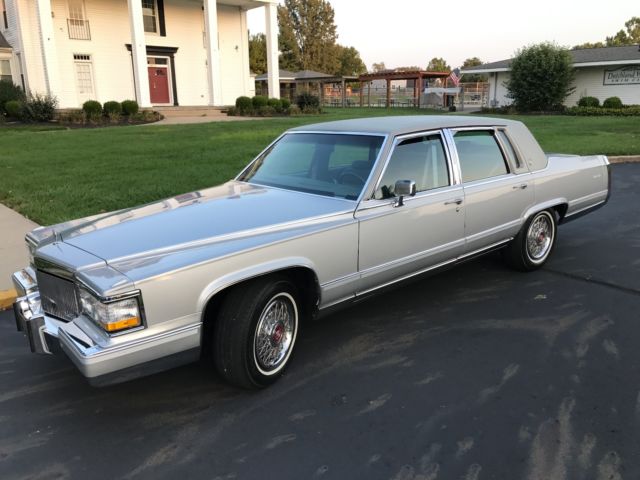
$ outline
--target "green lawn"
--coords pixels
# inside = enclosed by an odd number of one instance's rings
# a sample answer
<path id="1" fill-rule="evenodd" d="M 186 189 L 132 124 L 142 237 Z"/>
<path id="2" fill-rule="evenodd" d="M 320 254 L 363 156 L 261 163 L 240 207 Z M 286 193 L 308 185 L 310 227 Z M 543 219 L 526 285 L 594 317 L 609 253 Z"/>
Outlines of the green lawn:
<path id="1" fill-rule="evenodd" d="M 328 113 L 316 116 L 186 125 L 161 126 L 153 125 L 94 129 L 48 130 L 41 127 L 25 128 L 0 127 L 0 201 L 39 223 L 48 224 L 96 213 L 135 205 L 221 183 L 231 178 L 266 145 L 287 128 L 315 122 L 366 116 L 424 114 L 424 110 L 408 109 L 353 109 L 327 109 Z M 515 116 L 527 124 L 546 151 L 583 154 L 603 153 L 611 155 L 640 154 L 640 122 L 637 118 L 605 117 Z"/>

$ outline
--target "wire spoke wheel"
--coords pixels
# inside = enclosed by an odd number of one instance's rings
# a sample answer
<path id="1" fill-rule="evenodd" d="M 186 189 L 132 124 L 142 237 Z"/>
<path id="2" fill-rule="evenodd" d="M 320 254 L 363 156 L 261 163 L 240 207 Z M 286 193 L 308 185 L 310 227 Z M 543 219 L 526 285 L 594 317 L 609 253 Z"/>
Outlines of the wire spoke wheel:
<path id="1" fill-rule="evenodd" d="M 286 363 L 295 341 L 298 319 L 298 314 L 295 302 L 292 296 L 285 292 L 280 292 L 268 301 L 259 318 L 256 327 L 253 346 L 255 364 L 262 375 L 271 375 L 278 372 Z"/>
<path id="2" fill-rule="evenodd" d="M 527 255 L 532 262 L 537 263 L 544 261 L 550 252 L 554 239 L 554 225 L 549 213 L 545 211 L 537 215 L 533 220 L 529 226 L 526 237 L 526 251 Z"/>

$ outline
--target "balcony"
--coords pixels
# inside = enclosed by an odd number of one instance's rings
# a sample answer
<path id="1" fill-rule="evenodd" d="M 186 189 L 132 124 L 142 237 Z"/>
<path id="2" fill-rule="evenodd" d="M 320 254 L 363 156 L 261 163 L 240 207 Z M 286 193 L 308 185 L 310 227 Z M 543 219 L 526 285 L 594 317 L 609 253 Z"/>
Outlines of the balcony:
<path id="1" fill-rule="evenodd" d="M 80 19 L 67 19 L 68 31 L 69 39 L 87 40 L 91 40 L 91 35 L 89 21 Z"/>

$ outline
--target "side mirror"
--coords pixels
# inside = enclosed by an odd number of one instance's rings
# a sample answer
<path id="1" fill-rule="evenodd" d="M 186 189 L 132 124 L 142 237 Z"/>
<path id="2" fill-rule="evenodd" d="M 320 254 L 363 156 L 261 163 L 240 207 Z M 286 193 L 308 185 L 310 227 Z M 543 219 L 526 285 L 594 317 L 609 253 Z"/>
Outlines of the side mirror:
<path id="1" fill-rule="evenodd" d="M 399 207 L 404 205 L 404 196 L 414 196 L 416 193 L 416 185 L 414 181 L 408 180 L 399 180 L 395 183 L 394 192 L 397 198 L 396 202 L 394 206 Z"/>

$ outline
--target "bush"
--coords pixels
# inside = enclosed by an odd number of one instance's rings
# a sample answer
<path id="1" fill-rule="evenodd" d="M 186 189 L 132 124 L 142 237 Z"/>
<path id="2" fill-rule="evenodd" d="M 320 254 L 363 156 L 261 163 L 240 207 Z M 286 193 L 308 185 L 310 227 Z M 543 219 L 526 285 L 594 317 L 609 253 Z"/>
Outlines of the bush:
<path id="1" fill-rule="evenodd" d="M 291 104 L 290 100 L 286 98 L 281 98 L 283 99 L 280 99 L 282 105 L 282 109 L 283 111 L 287 111 L 291 105 Z"/>
<path id="2" fill-rule="evenodd" d="M 100 102 L 93 100 L 88 100 L 83 103 L 82 108 L 88 119 L 95 119 L 99 118 L 102 114 L 102 106 Z"/>
<path id="3" fill-rule="evenodd" d="M 268 98 L 264 96 L 259 95 L 255 95 L 252 100 L 253 108 L 257 110 L 263 107 L 268 105 Z"/>
<path id="4" fill-rule="evenodd" d="M 236 107 L 229 107 L 226 112 L 228 116 L 235 116 L 238 114 L 237 109 Z"/>
<path id="5" fill-rule="evenodd" d="M 58 103 L 58 101 L 56 97 L 48 95 L 35 94 L 30 94 L 23 106 L 21 117 L 23 121 L 45 122 L 53 119 Z"/>
<path id="6" fill-rule="evenodd" d="M 5 106 L 6 102 L 11 101 L 26 101 L 26 96 L 22 88 L 14 84 L 9 80 L 0 80 L 0 114 L 6 113 Z"/>
<path id="7" fill-rule="evenodd" d="M 19 100 L 10 100 L 5 103 L 4 108 L 7 116 L 11 118 L 17 119 L 21 118 L 22 114 L 23 106 L 23 102 Z"/>
<path id="8" fill-rule="evenodd" d="M 295 101 L 301 113 L 312 114 L 321 112 L 320 103 L 320 99 L 316 96 L 309 93 L 302 93 L 296 97 Z"/>
<path id="9" fill-rule="evenodd" d="M 511 63 L 511 70 L 509 80 L 504 83 L 509 91 L 508 97 L 513 99 L 515 107 L 520 111 L 553 111 L 562 106 L 564 101 L 576 88 L 572 86 L 575 74 L 572 65 L 572 58 L 568 51 L 551 43 L 542 43 L 523 48 L 517 52 Z"/>
<path id="10" fill-rule="evenodd" d="M 106 116 L 110 117 L 114 115 L 120 115 L 122 112 L 122 106 L 120 102 L 114 101 L 109 101 L 104 103 L 103 108 L 103 112 Z"/>
<path id="11" fill-rule="evenodd" d="M 275 108 L 271 106 L 267 105 L 263 106 L 261 106 L 257 111 L 258 115 L 259 115 L 263 117 L 268 117 L 272 116 L 277 113 Z"/>
<path id="12" fill-rule="evenodd" d="M 604 108 L 617 109 L 623 108 L 623 104 L 620 98 L 615 96 L 614 97 L 610 97 L 604 100 L 603 105 Z"/>
<path id="13" fill-rule="evenodd" d="M 600 105 L 599 99 L 595 97 L 591 96 L 584 96 L 586 97 L 581 97 L 578 102 L 578 106 L 581 107 L 599 107 Z"/>
<path id="14" fill-rule="evenodd" d="M 65 112 L 61 114 L 59 118 L 60 122 L 81 125 L 85 123 L 85 116 L 84 112 L 80 109 L 74 109 Z"/>
<path id="15" fill-rule="evenodd" d="M 253 103 L 251 98 L 246 96 L 241 96 L 236 99 L 236 103 L 235 105 L 236 109 L 240 115 L 244 115 L 250 113 L 253 109 Z"/>
<path id="16" fill-rule="evenodd" d="M 267 103 L 269 107 L 273 108 L 276 112 L 280 113 L 283 109 L 282 102 L 280 99 L 274 98 L 269 98 Z"/>
<path id="17" fill-rule="evenodd" d="M 569 108 L 566 113 L 566 114 L 574 116 L 640 116 L 640 106 L 629 106 L 621 108 L 588 107 L 582 107 L 578 106 Z"/>
<path id="18" fill-rule="evenodd" d="M 137 102 L 133 100 L 126 100 L 121 103 L 122 111 L 123 115 L 131 116 L 137 114 L 139 110 L 139 107 Z"/>

